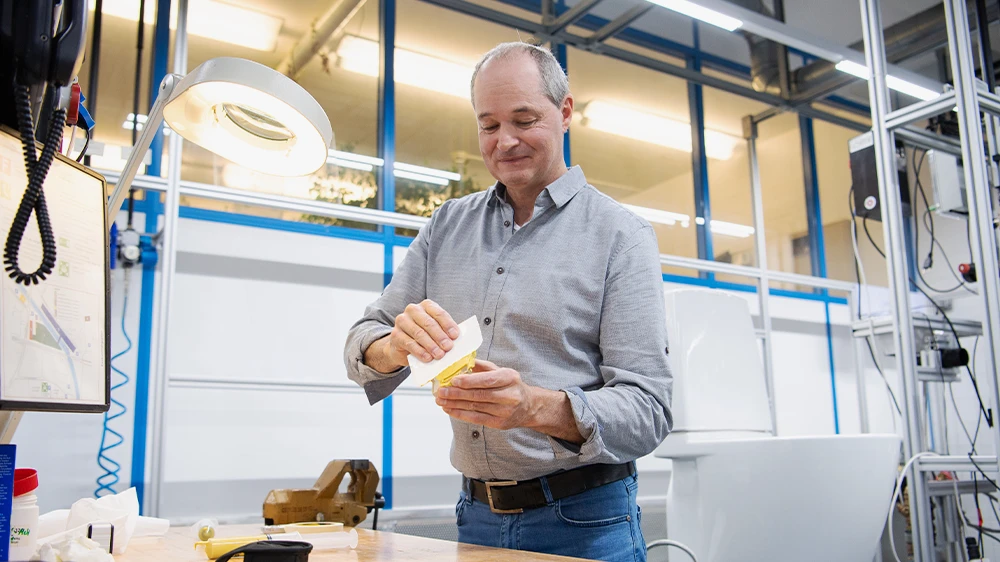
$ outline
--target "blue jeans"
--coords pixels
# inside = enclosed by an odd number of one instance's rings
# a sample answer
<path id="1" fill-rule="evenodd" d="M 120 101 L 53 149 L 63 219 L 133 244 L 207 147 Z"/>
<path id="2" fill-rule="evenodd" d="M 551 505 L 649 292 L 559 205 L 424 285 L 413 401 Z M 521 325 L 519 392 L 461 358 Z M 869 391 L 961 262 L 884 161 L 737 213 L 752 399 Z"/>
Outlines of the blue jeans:
<path id="1" fill-rule="evenodd" d="M 646 558 L 645 544 L 640 526 L 641 513 L 637 504 L 637 480 L 635 475 L 553 502 L 548 486 L 543 478 L 542 483 L 548 503 L 545 507 L 527 509 L 521 514 L 502 515 L 493 513 L 487 504 L 474 499 L 465 490 L 461 494 L 456 509 L 459 541 L 465 543 L 616 562 L 644 562 Z"/>

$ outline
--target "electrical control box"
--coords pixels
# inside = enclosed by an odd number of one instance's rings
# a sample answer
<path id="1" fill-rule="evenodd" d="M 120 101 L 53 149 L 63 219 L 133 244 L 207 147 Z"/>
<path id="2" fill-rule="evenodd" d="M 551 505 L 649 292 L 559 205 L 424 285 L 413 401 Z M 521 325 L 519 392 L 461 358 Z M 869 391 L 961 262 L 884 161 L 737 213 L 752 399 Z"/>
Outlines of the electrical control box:
<path id="1" fill-rule="evenodd" d="M 933 193 L 933 211 L 940 215 L 955 218 L 968 218 L 968 207 L 963 168 L 959 158 L 954 155 L 935 150 L 929 150 L 927 154 Z"/>
<path id="2" fill-rule="evenodd" d="M 874 139 L 871 131 L 849 140 L 850 163 L 854 195 L 853 202 L 855 215 L 877 221 L 882 221 L 882 206 L 879 194 L 875 155 Z M 895 167 L 904 216 L 910 216 L 910 192 L 908 182 L 905 152 L 901 143 L 897 143 L 896 150 Z"/>

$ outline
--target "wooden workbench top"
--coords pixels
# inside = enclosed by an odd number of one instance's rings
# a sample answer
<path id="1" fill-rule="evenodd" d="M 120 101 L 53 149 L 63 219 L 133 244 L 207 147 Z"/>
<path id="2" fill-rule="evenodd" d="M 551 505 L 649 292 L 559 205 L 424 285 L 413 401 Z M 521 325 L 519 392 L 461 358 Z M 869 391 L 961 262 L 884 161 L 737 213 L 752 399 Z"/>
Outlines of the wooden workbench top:
<path id="1" fill-rule="evenodd" d="M 509 561 L 542 562 L 570 561 L 576 559 L 527 552 L 496 549 L 395 533 L 358 529 L 359 543 L 356 550 L 347 549 L 334 551 L 315 552 L 309 555 L 310 562 L 337 562 L 342 561 L 361 562 L 406 561 L 465 562 Z M 206 562 L 206 557 L 202 552 L 194 550 L 194 537 L 190 536 L 190 528 L 171 528 L 166 537 L 153 539 L 147 538 L 134 539 L 129 543 L 126 554 L 115 556 L 116 562 Z M 261 530 L 259 525 L 221 526 L 216 533 L 217 537 L 259 535 Z"/>

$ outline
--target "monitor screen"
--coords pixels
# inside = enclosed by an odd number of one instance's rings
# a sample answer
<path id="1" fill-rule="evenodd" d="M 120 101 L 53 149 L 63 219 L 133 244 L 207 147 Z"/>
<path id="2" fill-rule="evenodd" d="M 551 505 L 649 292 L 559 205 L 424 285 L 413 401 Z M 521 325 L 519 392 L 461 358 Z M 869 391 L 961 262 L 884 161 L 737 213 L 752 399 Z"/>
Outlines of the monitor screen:
<path id="1" fill-rule="evenodd" d="M 81 411 L 102 412 L 109 408 L 109 333 L 108 226 L 105 219 L 106 183 L 104 177 L 59 154 L 53 162 L 44 183 L 44 192 L 57 249 L 56 264 L 51 274 L 39 284 L 30 286 L 15 283 L 5 271 L 0 271 L 0 410 Z M 27 183 L 21 139 L 12 130 L 0 128 L 0 245 L 5 243 Z M 20 247 L 19 264 L 23 271 L 34 272 L 41 260 L 41 245 L 36 218 L 33 212 Z"/>

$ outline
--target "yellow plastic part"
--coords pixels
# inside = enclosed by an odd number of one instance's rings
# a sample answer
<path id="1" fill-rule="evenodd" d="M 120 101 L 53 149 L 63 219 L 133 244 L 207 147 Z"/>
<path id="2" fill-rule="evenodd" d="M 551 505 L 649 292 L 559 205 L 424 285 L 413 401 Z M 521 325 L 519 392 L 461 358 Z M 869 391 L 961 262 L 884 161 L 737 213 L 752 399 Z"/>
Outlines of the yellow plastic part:
<path id="1" fill-rule="evenodd" d="M 476 350 L 461 359 L 444 370 L 432 380 L 433 386 L 431 391 L 436 392 L 439 388 L 451 386 L 452 380 L 459 375 L 471 372 L 475 365 L 476 355 Z"/>
<path id="2" fill-rule="evenodd" d="M 195 548 L 203 546 L 207 557 L 212 560 L 218 558 L 234 549 L 239 548 L 248 544 L 269 539 L 268 535 L 260 535 L 258 536 L 232 537 L 222 538 L 213 538 L 206 541 L 200 541 L 195 543 Z M 274 537 L 274 534 L 269 536 Z"/>
<path id="3" fill-rule="evenodd" d="M 295 523 L 283 525 L 285 532 L 291 533 L 296 532 L 302 534 L 325 533 L 340 531 L 344 531 L 344 524 L 340 522 L 307 522 Z"/>

